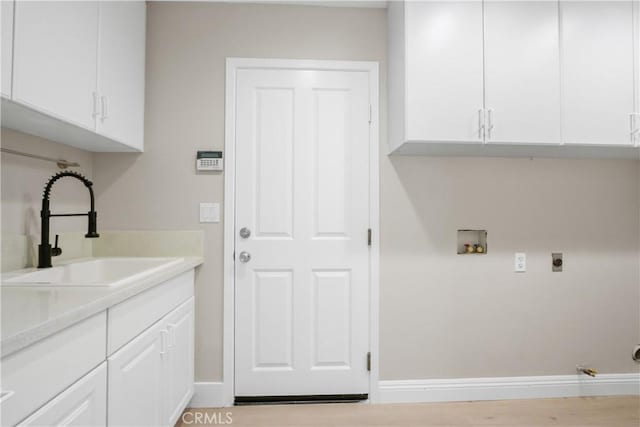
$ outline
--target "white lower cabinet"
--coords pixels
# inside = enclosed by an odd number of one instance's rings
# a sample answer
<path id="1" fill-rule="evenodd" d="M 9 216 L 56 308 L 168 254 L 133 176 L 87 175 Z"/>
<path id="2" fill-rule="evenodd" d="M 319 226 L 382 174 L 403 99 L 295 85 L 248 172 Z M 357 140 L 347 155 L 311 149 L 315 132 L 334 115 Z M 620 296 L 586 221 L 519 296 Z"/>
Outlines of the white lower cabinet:
<path id="1" fill-rule="evenodd" d="M 192 297 L 108 358 L 109 375 L 108 408 L 108 418 L 110 426 L 165 426 L 174 425 L 193 393 L 193 316 L 194 306 Z"/>
<path id="2" fill-rule="evenodd" d="M 167 395 L 167 424 L 173 426 L 178 420 L 181 414 L 193 395 L 194 383 L 194 299 L 192 298 L 171 313 L 166 318 L 166 325 L 169 336 L 169 349 L 166 355 L 166 361 Z"/>
<path id="3" fill-rule="evenodd" d="M 174 426 L 194 394 L 194 270 L 189 270 L 97 314 L 1 359 L 0 364 L 0 426 Z"/>
<path id="4" fill-rule="evenodd" d="M 76 426 L 80 427 L 89 426 L 107 426 L 107 363 L 103 362 L 96 368 L 18 425 L 23 426 Z"/>
<path id="5" fill-rule="evenodd" d="M 109 425 L 120 426 L 128 425 L 135 426 L 162 426 L 162 413 L 163 357 L 166 350 L 166 331 L 162 330 L 163 325 L 159 322 L 108 358 L 109 378 L 108 407 Z"/>
<path id="6" fill-rule="evenodd" d="M 0 426 L 13 426 L 25 419 L 64 392 L 96 367 L 106 360 L 106 312 L 101 312 L 21 350 L 2 358 L 0 365 L 2 393 L 0 395 Z"/>

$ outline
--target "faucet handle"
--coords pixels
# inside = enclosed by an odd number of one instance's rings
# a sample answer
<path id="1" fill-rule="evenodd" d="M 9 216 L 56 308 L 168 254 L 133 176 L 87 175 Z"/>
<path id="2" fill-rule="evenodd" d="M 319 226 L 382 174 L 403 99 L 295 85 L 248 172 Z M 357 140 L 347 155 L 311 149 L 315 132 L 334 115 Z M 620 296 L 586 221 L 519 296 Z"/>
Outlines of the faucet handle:
<path id="1" fill-rule="evenodd" d="M 53 256 L 57 256 L 61 255 L 62 251 L 62 249 L 58 247 L 58 245 L 59 235 L 57 234 L 56 233 L 54 249 L 53 247 L 51 250 L 51 255 Z"/>

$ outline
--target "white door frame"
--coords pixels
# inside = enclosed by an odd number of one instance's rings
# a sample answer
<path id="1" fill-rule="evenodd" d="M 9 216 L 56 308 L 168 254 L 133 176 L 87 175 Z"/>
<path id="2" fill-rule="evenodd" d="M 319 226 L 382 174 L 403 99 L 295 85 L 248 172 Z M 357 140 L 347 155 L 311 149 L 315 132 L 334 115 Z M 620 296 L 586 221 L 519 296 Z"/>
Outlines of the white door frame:
<path id="1" fill-rule="evenodd" d="M 370 251 L 370 339 L 371 363 L 369 401 L 374 403 L 378 401 L 379 361 L 379 93 L 378 62 L 274 59 L 226 58 L 225 122 L 224 229 L 224 249 L 223 348 L 223 382 L 224 404 L 231 407 L 234 402 L 234 374 L 235 272 L 233 255 L 235 248 L 235 140 L 236 108 L 236 75 L 240 69 L 291 69 L 345 71 L 367 72 L 369 76 L 369 94 L 371 107 L 370 142 L 370 209 L 369 220 L 372 231 L 372 242 Z"/>

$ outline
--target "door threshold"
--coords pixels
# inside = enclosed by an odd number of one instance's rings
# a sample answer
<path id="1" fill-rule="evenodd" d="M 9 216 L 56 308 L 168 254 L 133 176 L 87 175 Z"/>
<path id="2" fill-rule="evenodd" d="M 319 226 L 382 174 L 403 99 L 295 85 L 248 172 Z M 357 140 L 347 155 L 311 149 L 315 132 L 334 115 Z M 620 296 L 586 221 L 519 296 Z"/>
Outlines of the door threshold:
<path id="1" fill-rule="evenodd" d="M 351 403 L 363 401 L 368 399 L 368 394 L 346 394 L 324 395 L 306 395 L 272 396 L 236 396 L 233 404 L 237 406 L 248 405 L 282 404 L 300 404 L 323 403 Z"/>

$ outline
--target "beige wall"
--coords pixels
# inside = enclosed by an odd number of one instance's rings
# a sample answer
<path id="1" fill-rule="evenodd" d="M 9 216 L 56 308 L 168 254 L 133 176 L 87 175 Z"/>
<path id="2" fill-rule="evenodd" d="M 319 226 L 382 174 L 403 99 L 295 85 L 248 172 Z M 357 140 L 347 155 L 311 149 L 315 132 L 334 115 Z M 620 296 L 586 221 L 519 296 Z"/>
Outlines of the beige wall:
<path id="1" fill-rule="evenodd" d="M 198 224 L 198 203 L 204 201 L 223 201 L 223 176 L 219 174 L 196 175 L 194 171 L 194 156 L 199 148 L 223 150 L 224 141 L 224 90 L 226 57 L 269 57 L 385 61 L 385 11 L 364 9 L 214 4 L 210 3 L 174 3 L 154 2 L 148 4 L 146 128 L 145 153 L 138 156 L 126 154 L 100 154 L 95 156 L 95 177 L 99 206 L 104 226 L 110 229 L 203 229 L 205 233 L 205 264 L 199 269 L 196 287 L 196 378 L 200 381 L 213 381 L 222 379 L 222 276 L 223 224 Z"/>
<path id="2" fill-rule="evenodd" d="M 388 379 L 433 378 L 573 374 L 577 363 L 590 363 L 604 373 L 634 372 L 639 369 L 630 356 L 634 344 L 640 337 L 638 248 L 638 161 L 621 161 L 522 159 L 448 159 L 396 157 L 382 161 L 382 173 L 381 376 Z M 462 228 L 488 229 L 488 254 L 484 256 L 456 256 L 456 230 Z M 527 273 L 513 273 L 514 252 L 527 252 Z M 551 252 L 563 252 L 565 264 L 563 273 L 551 273 Z"/>
<path id="3" fill-rule="evenodd" d="M 2 232 L 3 248 L 7 249 L 4 243 L 13 245 L 17 236 L 29 236 L 32 241 L 38 242 L 40 230 L 40 213 L 42 193 L 46 183 L 51 176 L 60 171 L 56 164 L 6 153 L 2 153 L 0 166 L 1 170 Z M 88 152 L 8 129 L 2 128 L 0 138 L 2 147 L 53 158 L 60 158 L 80 163 L 80 168 L 69 168 L 92 178 L 92 155 Z M 57 182 L 51 193 L 51 212 L 86 212 L 89 205 L 89 197 L 84 185 L 76 180 L 67 178 Z M 78 231 L 86 232 L 86 219 L 76 218 L 54 218 L 51 223 L 52 234 Z M 32 263 L 34 254 L 30 251 L 28 263 Z M 15 268 L 15 264 L 9 262 L 11 266 Z M 64 247 L 64 240 L 60 243 Z M 99 216 L 98 225 L 101 225 Z"/>
<path id="4" fill-rule="evenodd" d="M 381 375 L 382 379 L 440 378 L 573 373 L 576 362 L 590 363 L 604 372 L 630 372 L 638 370 L 629 357 L 633 345 L 640 339 L 639 298 L 639 203 L 638 162 L 627 161 L 391 158 L 381 155 Z M 196 376 L 198 381 L 214 381 L 222 378 L 222 224 L 198 225 L 197 208 L 199 201 L 223 201 L 223 176 L 194 174 L 194 156 L 197 148 L 224 149 L 224 61 L 227 56 L 356 60 L 375 60 L 381 64 L 381 143 L 383 154 L 386 146 L 386 42 L 384 10 L 187 3 L 149 3 L 148 10 L 146 152 L 142 155 L 101 154 L 94 156 L 94 174 L 103 226 L 112 229 L 203 229 L 205 233 L 205 263 L 197 277 Z M 455 229 L 477 227 L 489 230 L 489 254 L 481 257 L 455 256 Z M 565 273 L 550 273 L 550 251 L 563 251 L 566 259 Z M 528 273 L 513 274 L 513 254 L 516 250 L 528 253 Z"/>

